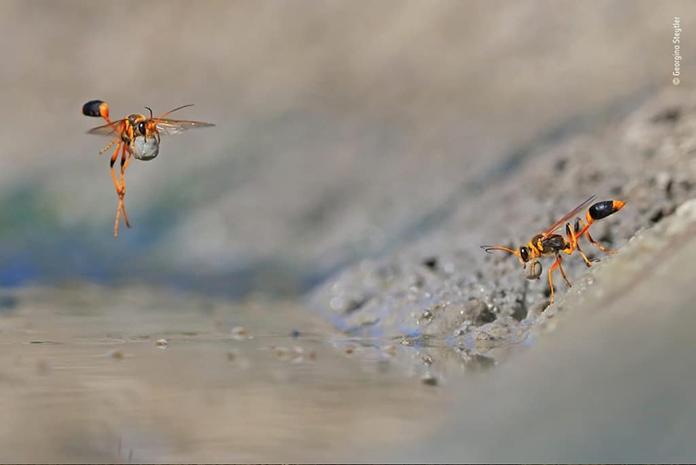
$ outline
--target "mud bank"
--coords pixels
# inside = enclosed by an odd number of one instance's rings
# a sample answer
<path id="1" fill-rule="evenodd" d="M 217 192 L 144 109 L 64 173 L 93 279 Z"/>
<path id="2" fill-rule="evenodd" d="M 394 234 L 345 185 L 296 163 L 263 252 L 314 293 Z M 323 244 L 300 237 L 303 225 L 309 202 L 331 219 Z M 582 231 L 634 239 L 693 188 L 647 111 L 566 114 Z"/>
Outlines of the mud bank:
<path id="1" fill-rule="evenodd" d="M 593 237 L 614 250 L 621 250 L 629 239 L 669 217 L 679 205 L 696 194 L 696 165 L 693 154 L 696 143 L 696 102 L 694 95 L 665 91 L 625 119 L 593 133 L 578 136 L 552 147 L 539 147 L 517 174 L 504 180 L 479 199 L 469 199 L 446 225 L 381 261 L 364 261 L 329 281 L 309 297 L 309 305 L 343 331 L 356 336 L 399 338 L 421 342 L 433 338 L 443 339 L 466 356 L 496 357 L 497 352 L 522 342 L 560 308 L 570 309 L 563 297 L 567 289 L 559 274 L 555 275 L 557 305 L 545 310 L 550 294 L 545 272 L 552 263 L 548 258 L 542 261 L 545 270 L 539 281 L 526 280 L 517 258 L 505 254 L 486 254 L 478 247 L 482 244 L 498 244 L 517 248 L 593 193 L 600 199 L 622 199 L 628 205 L 618 213 L 596 223 L 592 228 Z M 571 282 L 581 283 L 588 268 L 578 255 L 564 260 L 564 267 Z M 609 255 L 583 241 L 583 250 L 592 258 L 609 261 Z M 653 262 L 646 261 L 643 266 L 650 267 Z"/>
<path id="2" fill-rule="evenodd" d="M 696 324 L 694 274 L 696 255 L 696 198 L 679 207 L 674 214 L 629 241 L 617 256 L 594 267 L 581 278 L 561 302 L 537 317 L 531 335 L 543 334 L 529 347 L 514 351 L 503 369 L 487 370 L 483 376 L 467 376 L 458 387 L 465 394 L 460 397 L 450 422 L 421 440 L 428 448 L 414 447 L 404 452 L 401 461 L 506 462 L 517 460 L 523 462 L 688 462 L 696 453 L 693 438 L 696 414 L 692 398 L 692 387 L 696 381 L 693 328 Z M 400 460 L 391 453 L 380 456 L 395 460 Z"/>

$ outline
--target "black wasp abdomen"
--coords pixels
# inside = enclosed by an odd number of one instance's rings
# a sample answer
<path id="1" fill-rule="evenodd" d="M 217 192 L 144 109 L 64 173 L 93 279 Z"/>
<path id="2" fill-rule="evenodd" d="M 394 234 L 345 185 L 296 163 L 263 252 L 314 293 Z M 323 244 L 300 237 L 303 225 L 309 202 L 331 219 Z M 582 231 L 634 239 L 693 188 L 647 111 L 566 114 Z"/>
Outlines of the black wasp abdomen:
<path id="1" fill-rule="evenodd" d="M 593 220 L 597 220 L 602 219 L 616 212 L 620 208 L 616 208 L 615 202 L 611 200 L 594 203 L 590 208 L 588 212 L 590 216 Z"/>
<path id="2" fill-rule="evenodd" d="M 101 117 L 100 107 L 104 102 L 100 100 L 93 100 L 84 104 L 82 109 L 82 113 L 87 116 L 97 117 Z"/>

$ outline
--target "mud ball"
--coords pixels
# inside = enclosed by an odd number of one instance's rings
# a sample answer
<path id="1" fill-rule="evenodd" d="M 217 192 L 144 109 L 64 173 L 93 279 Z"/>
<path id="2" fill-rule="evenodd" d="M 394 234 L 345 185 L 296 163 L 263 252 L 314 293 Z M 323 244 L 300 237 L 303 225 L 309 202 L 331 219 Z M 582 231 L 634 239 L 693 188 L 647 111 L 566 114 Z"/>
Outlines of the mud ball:
<path id="1" fill-rule="evenodd" d="M 526 263 L 524 267 L 524 273 L 526 278 L 530 280 L 540 279 L 539 278 L 542 273 L 543 269 L 542 265 L 538 260 L 533 260 L 533 261 Z"/>
<path id="2" fill-rule="evenodd" d="M 147 138 L 140 136 L 134 139 L 131 145 L 131 150 L 136 159 L 146 161 L 154 159 L 159 154 L 159 143 L 155 137 L 151 137 Z"/>

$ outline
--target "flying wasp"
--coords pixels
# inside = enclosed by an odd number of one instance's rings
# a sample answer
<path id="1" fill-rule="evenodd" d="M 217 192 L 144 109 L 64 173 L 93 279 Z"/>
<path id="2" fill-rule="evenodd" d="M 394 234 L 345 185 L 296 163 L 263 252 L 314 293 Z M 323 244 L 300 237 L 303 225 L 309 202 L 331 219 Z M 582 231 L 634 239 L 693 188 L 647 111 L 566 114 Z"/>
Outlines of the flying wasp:
<path id="1" fill-rule="evenodd" d="M 116 143 L 116 147 L 110 160 L 110 165 L 113 182 L 119 199 L 114 228 L 114 237 L 118 236 L 119 219 L 122 211 L 126 226 L 130 229 L 130 225 L 123 201 L 125 194 L 125 183 L 124 174 L 132 156 L 139 160 L 148 161 L 157 157 L 162 134 L 167 135 L 175 135 L 189 129 L 214 126 L 214 124 L 196 121 L 178 120 L 164 118 L 176 111 L 192 106 L 192 104 L 182 106 L 169 111 L 154 119 L 152 110 L 148 107 L 144 107 L 149 111 L 149 117 L 139 114 L 131 114 L 120 120 L 112 122 L 109 118 L 109 108 L 106 102 L 99 100 L 93 100 L 83 104 L 82 113 L 87 116 L 103 118 L 108 124 L 91 129 L 87 133 L 112 137 L 111 141 L 100 151 L 100 155 L 107 151 Z M 114 170 L 114 165 L 120 155 L 120 181 Z"/>
<path id="2" fill-rule="evenodd" d="M 543 256 L 554 256 L 555 260 L 548 272 L 548 279 L 551 292 L 550 297 L 550 306 L 554 302 L 554 290 L 552 273 L 557 267 L 568 286 L 572 286 L 567 278 L 562 266 L 562 253 L 570 255 L 577 249 L 588 267 L 592 266 L 592 262 L 580 248 L 578 239 L 585 235 L 589 242 L 603 251 L 611 254 L 615 253 L 592 238 L 589 231 L 590 226 L 596 221 L 607 217 L 618 211 L 624 207 L 625 202 L 616 200 L 609 200 L 597 202 L 591 205 L 585 215 L 586 222 L 577 216 L 573 228 L 569 221 L 597 198 L 594 194 L 568 213 L 543 232 L 535 236 L 525 245 L 516 250 L 502 246 L 492 246 L 488 245 L 480 246 L 488 253 L 494 250 L 500 250 L 515 255 L 525 267 L 525 275 L 529 278 L 538 278 L 541 273 L 541 265 L 537 263 L 537 259 Z M 555 232 L 565 224 L 565 237 Z M 529 263 L 530 268 L 526 268 Z"/>

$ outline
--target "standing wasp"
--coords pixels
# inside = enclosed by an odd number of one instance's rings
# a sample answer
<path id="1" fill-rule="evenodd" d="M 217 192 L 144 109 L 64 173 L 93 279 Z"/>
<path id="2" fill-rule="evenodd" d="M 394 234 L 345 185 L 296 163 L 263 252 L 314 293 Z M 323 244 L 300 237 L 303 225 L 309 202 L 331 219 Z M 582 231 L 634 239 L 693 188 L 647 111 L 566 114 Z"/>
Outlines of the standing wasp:
<path id="1" fill-rule="evenodd" d="M 112 137 L 111 141 L 100 151 L 100 155 L 107 151 L 117 142 L 116 148 L 110 160 L 111 173 L 119 201 L 114 228 L 114 237 L 118 236 L 119 217 L 122 211 L 126 227 L 131 228 L 123 202 L 125 191 L 125 183 L 124 174 L 132 156 L 139 160 L 148 161 L 153 159 L 158 155 L 161 135 L 174 135 L 188 129 L 215 126 L 209 123 L 194 121 L 165 119 L 165 117 L 178 110 L 192 106 L 192 104 L 182 106 L 169 111 L 154 119 L 152 109 L 145 107 L 150 113 L 149 118 L 139 114 L 131 114 L 120 120 L 112 122 L 109 118 L 109 109 L 107 103 L 100 100 L 93 100 L 83 104 L 82 113 L 87 116 L 103 118 L 108 124 L 90 129 L 88 133 Z M 114 165 L 120 154 L 121 159 L 120 182 L 114 170 Z"/>
<path id="2" fill-rule="evenodd" d="M 592 266 L 592 262 L 579 247 L 578 239 L 584 235 L 593 244 L 605 252 L 613 254 L 616 252 L 608 249 L 592 238 L 589 232 L 590 226 L 597 220 L 603 219 L 624 207 L 625 202 L 614 200 L 600 201 L 590 206 L 586 214 L 586 223 L 577 216 L 573 229 L 568 221 L 597 198 L 593 195 L 572 210 L 551 226 L 544 232 L 533 237 L 527 244 L 516 250 L 501 246 L 492 246 L 488 245 L 480 246 L 489 253 L 493 250 L 501 250 L 517 256 L 520 261 L 525 267 L 525 273 L 528 278 L 538 278 L 542 271 L 536 259 L 545 256 L 555 255 L 555 260 L 548 272 L 548 279 L 551 292 L 550 297 L 550 306 L 554 302 L 554 289 L 552 277 L 552 272 L 558 267 L 563 278 L 569 287 L 573 286 L 567 278 L 562 266 L 562 259 L 561 252 L 570 255 L 577 249 L 588 267 Z M 555 233 L 565 222 L 565 236 Z M 527 269 L 527 264 L 531 260 L 530 269 Z"/>

